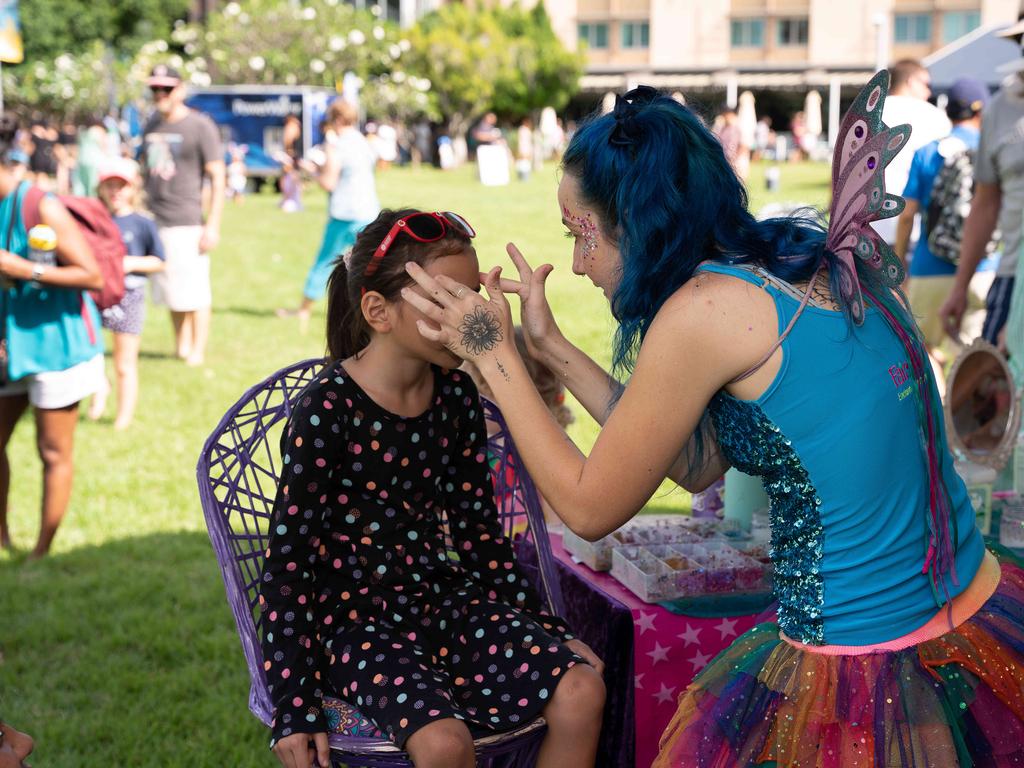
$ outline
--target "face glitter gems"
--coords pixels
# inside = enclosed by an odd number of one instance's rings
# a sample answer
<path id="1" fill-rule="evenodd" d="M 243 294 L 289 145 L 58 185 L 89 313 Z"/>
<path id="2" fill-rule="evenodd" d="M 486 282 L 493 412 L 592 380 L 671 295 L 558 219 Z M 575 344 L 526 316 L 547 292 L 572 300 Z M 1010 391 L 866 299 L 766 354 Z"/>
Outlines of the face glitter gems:
<path id="1" fill-rule="evenodd" d="M 591 257 L 596 249 L 598 242 L 598 229 L 589 213 L 583 216 L 576 216 L 568 217 L 569 221 L 579 228 L 583 242 L 583 254 L 585 258 Z"/>

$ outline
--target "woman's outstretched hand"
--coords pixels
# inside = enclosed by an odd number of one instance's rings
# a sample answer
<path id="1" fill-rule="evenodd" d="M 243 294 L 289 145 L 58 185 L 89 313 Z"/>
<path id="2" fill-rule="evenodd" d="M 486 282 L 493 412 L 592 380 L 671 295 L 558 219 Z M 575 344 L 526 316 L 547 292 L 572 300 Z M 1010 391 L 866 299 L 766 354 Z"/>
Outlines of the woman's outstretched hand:
<path id="1" fill-rule="evenodd" d="M 484 276 L 483 284 L 487 291 L 487 298 L 466 286 L 444 275 L 430 276 L 419 265 L 409 262 L 406 266 L 406 271 L 423 291 L 424 295 L 409 287 L 402 290 L 403 298 L 427 317 L 433 325 L 422 320 L 417 321 L 418 331 L 428 340 L 440 342 L 457 356 L 473 362 L 493 353 L 503 344 L 514 345 L 510 306 L 500 286 L 500 267 L 494 268 Z"/>
<path id="2" fill-rule="evenodd" d="M 546 279 L 553 270 L 553 266 L 545 263 L 533 270 L 514 243 L 509 243 L 505 248 L 519 274 L 519 280 L 500 279 L 500 289 L 506 293 L 514 293 L 520 297 L 521 325 L 528 350 L 535 359 L 542 359 L 541 355 L 546 343 L 561 335 L 546 296 L 545 287 Z"/>

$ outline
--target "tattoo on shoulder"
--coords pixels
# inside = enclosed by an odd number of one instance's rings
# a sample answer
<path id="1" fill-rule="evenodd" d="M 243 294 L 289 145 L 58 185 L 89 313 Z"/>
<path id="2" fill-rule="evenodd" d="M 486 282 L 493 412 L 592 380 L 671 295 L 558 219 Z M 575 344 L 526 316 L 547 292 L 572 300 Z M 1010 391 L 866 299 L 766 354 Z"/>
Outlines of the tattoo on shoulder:
<path id="1" fill-rule="evenodd" d="M 471 312 L 464 315 L 459 331 L 462 335 L 462 343 L 471 355 L 479 355 L 486 351 L 492 351 L 503 338 L 500 323 L 494 312 L 478 305 Z"/>

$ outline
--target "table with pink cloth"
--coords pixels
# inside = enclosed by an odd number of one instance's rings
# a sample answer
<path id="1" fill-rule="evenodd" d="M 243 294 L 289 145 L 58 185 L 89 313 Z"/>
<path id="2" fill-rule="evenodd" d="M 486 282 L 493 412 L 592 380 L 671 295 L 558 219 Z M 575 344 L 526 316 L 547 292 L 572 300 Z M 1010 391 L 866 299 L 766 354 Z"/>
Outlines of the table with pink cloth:
<path id="1" fill-rule="evenodd" d="M 676 710 L 678 697 L 695 676 L 716 655 L 755 623 L 756 615 L 710 618 L 701 618 L 677 614 L 659 605 L 645 603 L 607 573 L 595 572 L 585 565 L 574 562 L 563 546 L 561 535 L 553 532 L 550 536 L 566 606 L 566 617 L 584 641 L 588 642 L 608 665 L 605 677 L 609 690 L 599 764 L 621 768 L 649 768 L 657 754 L 659 739 Z"/>

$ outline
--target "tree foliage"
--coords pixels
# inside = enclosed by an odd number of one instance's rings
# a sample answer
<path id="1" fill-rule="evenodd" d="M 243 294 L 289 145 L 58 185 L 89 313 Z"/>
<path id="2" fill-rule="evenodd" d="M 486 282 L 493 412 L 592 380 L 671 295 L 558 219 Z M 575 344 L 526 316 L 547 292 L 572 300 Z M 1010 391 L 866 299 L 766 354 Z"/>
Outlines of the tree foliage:
<path id="1" fill-rule="evenodd" d="M 490 107 L 494 92 L 494 84 L 503 65 L 500 47 L 505 37 L 490 11 L 473 11 L 463 4 L 449 4 L 424 17 L 410 32 L 412 68 L 431 82 L 431 94 L 444 121 L 457 131 L 464 130 L 473 116 Z"/>
<path id="2" fill-rule="evenodd" d="M 441 118 L 434 99 L 430 95 L 431 83 L 426 79 L 408 75 L 401 69 L 388 74 L 384 74 L 366 81 L 360 97 L 362 107 L 368 118 L 408 124 L 421 119 L 435 121 Z"/>
<path id="3" fill-rule="evenodd" d="M 127 64 L 116 60 L 102 42 L 97 41 L 74 57 L 65 53 L 52 60 L 39 60 L 16 67 L 3 67 L 4 106 L 25 114 L 35 113 L 64 115 L 80 119 L 90 116 L 105 114 L 109 109 L 112 93 L 117 101 L 119 84 L 130 82 Z"/>
<path id="4" fill-rule="evenodd" d="M 249 0 L 243 3 L 229 1 L 208 18 L 205 28 L 197 24 L 180 26 L 172 36 L 188 56 L 199 61 L 214 83 L 221 84 L 292 84 L 336 86 L 347 71 L 365 79 L 392 72 L 409 47 L 394 24 L 376 17 L 372 12 L 359 10 L 341 0 L 308 0 L 300 4 L 286 0 Z"/>
<path id="5" fill-rule="evenodd" d="M 62 54 L 89 54 L 96 41 L 106 41 L 118 60 L 132 57 L 145 41 L 166 37 L 170 34 L 174 21 L 185 17 L 191 4 L 190 0 L 20 0 L 19 8 L 27 67 L 42 61 L 52 61 Z"/>
<path id="6" fill-rule="evenodd" d="M 543 4 L 539 1 L 531 10 L 525 10 L 519 5 L 494 9 L 493 13 L 506 38 L 504 51 L 506 59 L 495 85 L 492 107 L 495 111 L 512 118 L 520 118 L 549 106 L 559 110 L 565 106 L 578 89 L 579 80 L 584 70 L 583 54 L 566 50 L 555 34 Z"/>
<path id="7" fill-rule="evenodd" d="M 105 111 L 111 101 L 123 103 L 141 96 L 146 76 L 155 63 L 166 62 L 177 68 L 191 85 L 252 84 L 339 86 L 346 72 L 362 80 L 364 108 L 370 118 L 409 121 L 424 118 L 443 121 L 457 134 L 465 130 L 475 116 L 492 109 L 513 120 L 549 106 L 561 109 L 577 89 L 583 65 L 581 54 L 564 50 L 541 3 L 528 11 L 519 6 L 472 9 L 461 3 L 448 4 L 423 18 L 407 32 L 381 18 L 378 4 L 361 11 L 343 0 L 245 0 L 220 3 L 203 25 L 181 20 L 191 0 L 21 0 L 27 59 L 24 65 L 4 68 L 4 87 L 10 103 L 29 109 L 80 116 Z"/>
<path id="8" fill-rule="evenodd" d="M 576 91 L 583 68 L 583 56 L 566 50 L 556 36 L 541 3 L 532 10 L 524 10 L 517 5 L 472 11 L 463 4 L 447 5 L 421 19 L 411 33 L 413 67 L 432 82 L 431 92 L 440 112 L 455 131 L 461 130 L 475 116 L 490 108 L 512 118 L 522 117 L 546 106 L 563 107 Z"/>

